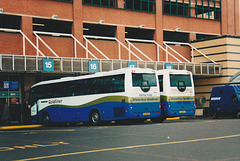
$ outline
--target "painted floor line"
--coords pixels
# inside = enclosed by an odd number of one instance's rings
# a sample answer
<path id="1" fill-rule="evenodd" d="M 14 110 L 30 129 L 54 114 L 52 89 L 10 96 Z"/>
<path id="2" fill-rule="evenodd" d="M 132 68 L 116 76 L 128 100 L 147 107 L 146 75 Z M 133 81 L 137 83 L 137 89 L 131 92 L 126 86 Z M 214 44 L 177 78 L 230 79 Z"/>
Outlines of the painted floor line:
<path id="1" fill-rule="evenodd" d="M 166 145 L 175 144 L 188 143 L 204 141 L 214 140 L 230 138 L 236 137 L 240 137 L 240 134 L 235 135 L 224 136 L 209 138 L 197 139 L 191 140 L 179 141 L 171 142 L 161 143 L 151 144 L 139 145 L 131 146 L 121 147 L 111 148 L 95 150 L 87 151 L 76 152 L 70 153 L 60 154 L 45 156 L 38 157 L 32 158 L 30 158 L 18 160 L 15 161 L 27 161 L 43 159 L 53 158 L 67 156 L 76 155 L 92 153 L 102 152 L 111 151 L 120 150 L 129 149 L 145 147 L 159 146 Z"/>
<path id="2" fill-rule="evenodd" d="M 166 118 L 166 120 L 179 120 L 181 118 L 179 117 L 175 117 L 171 118 Z"/>
<path id="3" fill-rule="evenodd" d="M 19 125 L 15 126 L 4 126 L 0 127 L 0 130 L 6 130 L 13 129 L 17 129 L 30 128 L 42 127 L 44 125 Z"/>

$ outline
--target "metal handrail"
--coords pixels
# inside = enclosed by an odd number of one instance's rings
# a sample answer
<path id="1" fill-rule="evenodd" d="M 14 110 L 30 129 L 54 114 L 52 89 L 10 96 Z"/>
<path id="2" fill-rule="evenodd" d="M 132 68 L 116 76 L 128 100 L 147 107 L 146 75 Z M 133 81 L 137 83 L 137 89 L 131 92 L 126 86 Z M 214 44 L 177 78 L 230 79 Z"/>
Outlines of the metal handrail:
<path id="1" fill-rule="evenodd" d="M 149 60 L 152 61 L 154 61 L 150 58 L 144 53 L 140 50 L 127 39 L 125 39 L 127 43 L 131 44 L 129 45 L 133 47 L 145 57 Z M 129 49 L 130 51 L 130 46 Z"/>
<path id="2" fill-rule="evenodd" d="M 45 41 L 44 41 L 39 37 L 37 33 L 39 32 L 33 32 L 37 39 L 36 40 L 38 49 L 39 47 L 38 39 L 39 40 L 53 53 L 56 57 L 60 57 L 45 43 Z M 38 55 L 38 54 L 37 53 L 37 55 Z"/>
<path id="3" fill-rule="evenodd" d="M 85 51 L 86 49 L 86 52 L 91 54 L 96 60 L 98 58 L 84 46 L 78 39 L 71 34 L 59 33 L 50 32 L 34 31 L 34 33 L 39 34 L 46 35 L 57 36 L 61 36 L 72 37 L 70 38 L 74 39 L 74 57 L 77 58 L 77 54 L 76 43 L 78 43 Z M 44 42 L 46 45 L 47 46 L 48 46 L 50 51 L 52 50 L 50 50 L 51 48 Z M 53 53 L 55 53 L 54 51 L 53 51 L 52 49 Z M 55 54 L 53 55 L 57 56 Z"/>
<path id="4" fill-rule="evenodd" d="M 217 64 L 216 62 L 207 56 L 192 45 L 188 43 L 178 42 L 174 42 L 164 41 L 164 43 L 169 44 L 180 45 L 184 45 L 189 46 L 192 50 L 192 63 L 194 63 L 194 54 L 193 50 L 197 51 L 199 53 L 212 62 L 212 63 Z"/>
<path id="5" fill-rule="evenodd" d="M 119 60 L 121 60 L 120 45 L 125 48 L 125 49 L 129 51 L 129 62 L 131 60 L 130 55 L 130 53 L 140 60 L 140 61 L 144 61 L 139 57 L 135 54 L 135 53 L 130 50 L 128 49 L 130 48 L 128 48 L 121 42 L 116 38 L 114 37 L 108 37 L 96 36 L 84 35 L 84 38 L 87 38 L 85 39 L 89 38 L 100 39 L 113 40 L 118 42 L 119 46 Z M 94 45 L 92 44 L 90 45 L 93 45 L 93 46 L 96 50 L 98 48 Z"/>
<path id="6" fill-rule="evenodd" d="M 126 39 L 126 41 L 132 41 L 139 42 L 154 43 L 156 46 L 157 44 L 158 49 L 157 47 L 158 52 L 157 50 L 157 57 L 159 62 L 160 60 L 159 56 L 160 56 L 159 52 L 159 48 L 166 52 L 167 58 L 166 62 L 167 61 L 168 63 L 168 54 L 172 56 L 173 58 L 179 62 L 183 62 L 180 60 L 164 48 L 154 40 L 150 40 L 136 39 Z"/>
<path id="7" fill-rule="evenodd" d="M 95 49 L 103 56 L 108 60 L 110 59 L 100 50 L 92 43 L 85 37 L 87 36 L 82 37 L 86 40 L 86 42 L 90 44 L 90 46 L 91 44 L 93 48 L 94 46 L 94 50 Z M 88 58 L 88 54 L 86 57 Z M 87 44 L 86 45 L 87 47 Z M 88 52 L 87 51 L 87 53 L 88 53 Z"/>
<path id="8" fill-rule="evenodd" d="M 175 53 L 187 62 L 190 63 L 190 61 L 188 60 L 175 50 L 171 47 L 168 45 L 166 44 L 168 43 L 163 42 L 164 45 L 168 48 L 169 48 Z M 166 48 L 166 50 L 167 50 L 167 49 Z"/>

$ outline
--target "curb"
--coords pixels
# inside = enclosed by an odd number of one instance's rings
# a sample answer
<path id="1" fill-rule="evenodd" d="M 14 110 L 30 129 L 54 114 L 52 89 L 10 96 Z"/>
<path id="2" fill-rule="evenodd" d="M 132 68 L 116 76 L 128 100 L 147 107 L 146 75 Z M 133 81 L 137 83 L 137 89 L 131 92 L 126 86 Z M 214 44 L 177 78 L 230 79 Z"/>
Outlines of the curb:
<path id="1" fill-rule="evenodd" d="M 17 129 L 31 128 L 43 127 L 42 126 L 44 125 L 17 125 L 15 126 L 0 126 L 0 130 L 4 130 Z"/>

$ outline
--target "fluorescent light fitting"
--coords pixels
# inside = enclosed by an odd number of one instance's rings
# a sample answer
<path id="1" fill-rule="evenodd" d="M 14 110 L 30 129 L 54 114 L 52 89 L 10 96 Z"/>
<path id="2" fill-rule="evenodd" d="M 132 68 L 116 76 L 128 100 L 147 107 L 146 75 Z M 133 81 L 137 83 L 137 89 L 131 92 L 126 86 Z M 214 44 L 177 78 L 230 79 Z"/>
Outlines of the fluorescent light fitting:
<path id="1" fill-rule="evenodd" d="M 10 30 L 7 29 L 2 31 L 5 31 L 3 32 L 14 33 L 18 33 L 18 31 L 9 29 Z"/>
<path id="2" fill-rule="evenodd" d="M 58 15 L 53 15 L 52 14 L 51 19 L 57 19 L 58 17 Z"/>
<path id="3" fill-rule="evenodd" d="M 175 31 L 180 31 L 182 29 L 180 28 L 176 28 Z"/>
<path id="4" fill-rule="evenodd" d="M 106 22 L 104 20 L 100 20 L 99 23 L 100 24 L 102 24 Z"/>
<path id="5" fill-rule="evenodd" d="M 83 28 L 83 30 L 88 31 L 86 30 L 90 30 L 87 28 Z"/>
<path id="6" fill-rule="evenodd" d="M 62 35 L 59 34 L 52 34 L 52 36 L 58 37 Z"/>
<path id="7" fill-rule="evenodd" d="M 36 26 L 45 26 L 45 24 L 42 24 L 34 23 L 31 25 Z"/>

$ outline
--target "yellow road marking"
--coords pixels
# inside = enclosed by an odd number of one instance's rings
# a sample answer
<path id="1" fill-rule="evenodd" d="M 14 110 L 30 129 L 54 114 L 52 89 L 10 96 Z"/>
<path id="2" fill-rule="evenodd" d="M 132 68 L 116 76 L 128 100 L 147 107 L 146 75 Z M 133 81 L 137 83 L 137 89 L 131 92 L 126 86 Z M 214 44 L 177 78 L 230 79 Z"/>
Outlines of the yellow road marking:
<path id="1" fill-rule="evenodd" d="M 42 127 L 42 125 L 20 125 L 18 126 L 4 126 L 0 127 L 0 130 L 4 130 L 13 129 L 18 129 L 27 128 L 31 128 Z"/>
<path id="2" fill-rule="evenodd" d="M 1 133 L 8 132 L 72 132 L 76 130 L 72 129 L 61 129 L 63 130 L 60 129 L 58 130 L 25 130 L 11 131 L 0 131 L 0 133 L 3 132 Z"/>
<path id="3" fill-rule="evenodd" d="M 47 156 L 43 156 L 39 157 L 31 158 L 16 160 L 17 161 L 26 161 L 42 159 L 53 158 L 67 156 L 83 154 L 91 153 L 102 152 L 118 150 L 129 149 L 145 147 L 160 146 L 165 145 L 176 144 L 185 143 L 189 143 L 203 141 L 215 140 L 228 138 L 239 137 L 240 135 L 240 134 L 235 135 L 223 136 L 210 138 L 196 139 L 192 140 L 178 141 L 173 142 L 159 143 L 152 144 L 138 145 L 132 146 L 120 147 L 104 149 L 95 150 L 87 151 L 77 152 L 61 154 Z"/>
<path id="4" fill-rule="evenodd" d="M 181 118 L 179 117 L 175 117 L 171 118 L 166 118 L 166 120 L 177 120 Z"/>

